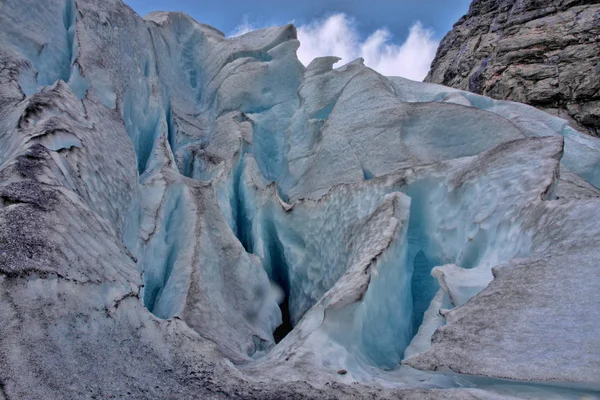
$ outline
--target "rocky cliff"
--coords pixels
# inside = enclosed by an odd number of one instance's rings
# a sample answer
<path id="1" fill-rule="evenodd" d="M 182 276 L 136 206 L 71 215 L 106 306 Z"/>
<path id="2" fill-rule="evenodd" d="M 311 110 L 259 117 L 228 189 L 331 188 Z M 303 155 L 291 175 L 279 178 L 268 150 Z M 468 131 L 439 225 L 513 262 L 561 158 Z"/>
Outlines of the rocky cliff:
<path id="1" fill-rule="evenodd" d="M 460 19 L 442 41 L 425 81 L 442 84 L 503 100 L 510 100 L 529 104 L 566 119 L 577 129 L 596 136 L 600 135 L 600 0 L 474 0 L 467 14 Z"/>

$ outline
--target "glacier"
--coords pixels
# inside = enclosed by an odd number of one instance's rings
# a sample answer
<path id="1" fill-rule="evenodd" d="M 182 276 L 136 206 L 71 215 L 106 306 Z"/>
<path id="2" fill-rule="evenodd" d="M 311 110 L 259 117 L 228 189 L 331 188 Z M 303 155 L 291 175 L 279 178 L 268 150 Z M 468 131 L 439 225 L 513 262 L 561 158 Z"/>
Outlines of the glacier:
<path id="1" fill-rule="evenodd" d="M 119 0 L 3 0 L 0 9 L 0 399 L 53 398 L 432 398 L 449 399 L 550 398 L 596 398 L 600 392 L 600 251 L 600 140 L 577 132 L 563 120 L 522 104 L 495 100 L 443 86 L 383 76 L 365 66 L 361 59 L 333 68 L 340 58 L 323 56 L 304 67 L 295 55 L 299 46 L 294 25 L 259 30 L 231 38 L 180 13 L 153 13 L 142 19 Z"/>

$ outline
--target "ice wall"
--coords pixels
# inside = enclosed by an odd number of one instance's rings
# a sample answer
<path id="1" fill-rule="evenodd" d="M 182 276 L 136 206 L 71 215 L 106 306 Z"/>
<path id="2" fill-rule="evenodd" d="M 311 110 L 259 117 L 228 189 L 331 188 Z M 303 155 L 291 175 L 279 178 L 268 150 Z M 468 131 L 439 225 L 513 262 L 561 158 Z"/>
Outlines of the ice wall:
<path id="1" fill-rule="evenodd" d="M 255 382 L 306 381 L 321 387 L 332 381 L 382 387 L 506 387 L 492 366 L 504 357 L 520 364 L 519 379 L 547 383 L 553 390 L 573 382 L 588 390 L 595 383 L 588 373 L 579 376 L 529 369 L 510 353 L 491 355 L 473 346 L 452 347 L 452 336 L 475 328 L 454 315 L 482 301 L 490 282 L 508 292 L 515 274 L 496 271 L 525 259 L 536 265 L 548 254 L 566 260 L 580 253 L 587 272 L 593 268 L 598 225 L 600 141 L 571 130 L 564 121 L 524 105 L 498 101 L 440 86 L 381 76 L 358 60 L 334 69 L 335 57 L 316 58 L 306 69 L 295 57 L 299 44 L 294 26 L 264 29 L 231 39 L 181 13 L 153 13 L 142 20 L 120 1 L 52 0 L 32 3 L 8 0 L 0 14 L 0 55 L 4 68 L 0 78 L 0 218 L 18 234 L 0 243 L 7 249 L 0 284 L 33 276 L 46 286 L 46 276 L 94 286 L 94 301 L 103 302 L 89 315 L 127 313 L 119 323 L 124 332 L 143 330 L 133 341 L 169 358 L 162 346 L 188 340 L 215 342 L 217 350 L 207 350 L 200 357 L 231 360 L 238 368 L 224 362 L 226 375 Z M 520 308 L 539 307 L 539 297 L 506 305 L 505 321 L 514 315 L 516 328 L 535 334 L 537 328 L 518 317 Z M 77 318 L 86 312 L 75 300 L 65 310 L 66 326 L 84 326 Z M 581 351 L 573 346 L 562 347 L 558 340 L 546 344 L 558 365 L 561 354 Z M 595 338 L 572 332 L 569 337 L 596 355 Z M 575 322 L 593 331 L 597 312 L 590 307 Z M 199 360 L 176 352 L 178 359 L 169 363 L 191 371 Z M 461 362 L 475 354 L 486 355 L 476 367 L 465 367 Z M 586 293 L 593 292 L 595 281 L 576 276 Z M 448 370 L 483 376 L 486 380 L 453 375 Z M 17 356 L 11 360 L 11 378 L 21 365 Z M 411 369 L 446 370 L 443 375 Z M 597 368 L 593 357 L 587 357 L 587 368 Z M 66 330 L 58 330 L 55 337 L 68 338 Z M 556 302 L 561 316 L 568 305 Z M 116 311 L 125 297 L 125 311 Z M 60 299 L 47 300 L 55 308 Z M 534 278 L 553 281 L 552 275 Z M 84 296 L 74 289 L 74 300 Z M 109 327 L 99 322 L 97 332 Z M 531 356 L 543 357 L 543 349 Z"/>

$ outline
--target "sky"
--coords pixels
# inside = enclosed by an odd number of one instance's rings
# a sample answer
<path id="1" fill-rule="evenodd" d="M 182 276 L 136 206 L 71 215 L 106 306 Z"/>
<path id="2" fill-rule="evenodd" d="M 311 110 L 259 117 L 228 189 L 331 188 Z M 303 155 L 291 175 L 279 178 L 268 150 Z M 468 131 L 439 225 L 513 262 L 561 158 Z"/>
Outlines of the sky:
<path id="1" fill-rule="evenodd" d="M 467 12 L 471 0 L 253 0 L 125 0 L 141 17 L 153 11 L 181 11 L 187 13 L 199 22 L 210 25 L 220 30 L 228 37 L 245 33 L 250 30 L 293 23 L 298 29 L 298 37 L 301 43 L 298 58 L 307 66 L 315 57 L 334 55 L 342 58 L 338 66 L 360 57 L 364 58 L 366 65 L 387 76 L 400 76 L 421 81 L 428 71 L 439 42 L 459 18 Z"/>

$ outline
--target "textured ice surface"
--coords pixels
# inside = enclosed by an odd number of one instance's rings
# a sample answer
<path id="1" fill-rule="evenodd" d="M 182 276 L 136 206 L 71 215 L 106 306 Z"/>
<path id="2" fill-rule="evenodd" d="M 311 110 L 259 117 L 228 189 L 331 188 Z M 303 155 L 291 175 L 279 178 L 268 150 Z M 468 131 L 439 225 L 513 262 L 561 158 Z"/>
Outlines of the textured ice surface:
<path id="1" fill-rule="evenodd" d="M 358 60 L 334 69 L 335 57 L 317 58 L 305 69 L 295 55 L 298 45 L 294 26 L 264 29 L 231 39 L 181 13 L 153 13 L 142 19 L 120 1 L 59 0 L 27 1 L 5 0 L 0 9 L 0 398 L 283 398 L 508 398 L 576 398 L 599 390 L 600 364 L 597 239 L 600 234 L 600 141 L 571 130 L 564 121 L 522 104 L 498 101 L 441 86 L 383 77 Z"/>

